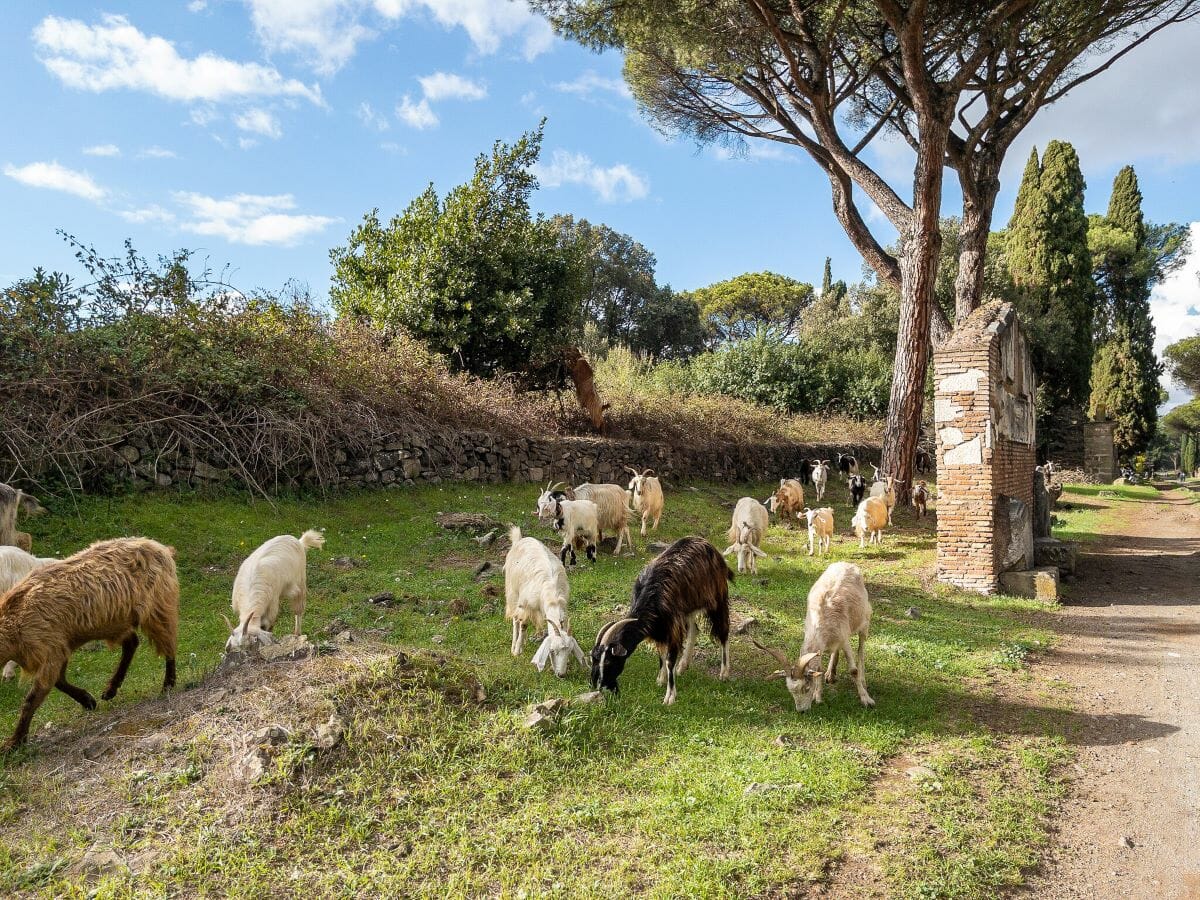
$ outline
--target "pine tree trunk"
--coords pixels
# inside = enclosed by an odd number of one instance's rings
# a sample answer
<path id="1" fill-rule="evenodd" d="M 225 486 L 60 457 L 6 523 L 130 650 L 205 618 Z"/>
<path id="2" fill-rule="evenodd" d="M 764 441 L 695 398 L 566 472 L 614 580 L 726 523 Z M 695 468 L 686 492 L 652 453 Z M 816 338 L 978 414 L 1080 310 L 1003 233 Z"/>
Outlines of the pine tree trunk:
<path id="1" fill-rule="evenodd" d="M 983 301 L 987 246 L 995 202 L 1000 186 L 998 177 L 993 171 L 976 175 L 972 192 L 964 190 L 963 211 L 959 232 L 959 247 L 958 270 L 955 285 L 955 325 L 962 323 Z"/>

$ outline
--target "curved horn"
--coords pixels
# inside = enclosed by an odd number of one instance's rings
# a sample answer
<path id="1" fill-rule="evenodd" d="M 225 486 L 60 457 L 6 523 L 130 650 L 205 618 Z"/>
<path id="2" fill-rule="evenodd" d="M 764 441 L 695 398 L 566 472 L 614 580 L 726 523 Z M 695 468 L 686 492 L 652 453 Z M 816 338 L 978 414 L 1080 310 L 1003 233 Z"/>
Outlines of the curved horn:
<path id="1" fill-rule="evenodd" d="M 636 618 L 623 618 L 612 623 L 604 629 L 601 630 L 601 635 L 598 634 L 597 643 L 606 646 L 612 643 L 612 635 L 622 626 L 626 624 L 638 621 Z M 600 639 L 603 635 L 603 641 Z"/>
<path id="2" fill-rule="evenodd" d="M 220 617 L 224 622 L 227 628 L 232 635 L 235 631 L 235 625 L 234 627 L 228 618 L 221 612 Z"/>
<path id="3" fill-rule="evenodd" d="M 551 619 L 547 619 L 546 623 L 549 629 L 555 632 L 556 635 L 561 635 L 562 632 L 558 624 Z"/>
<path id="4" fill-rule="evenodd" d="M 640 477 L 638 471 L 630 466 L 626 465 L 622 467 L 636 477 Z"/>
<path id="5" fill-rule="evenodd" d="M 802 673 L 806 667 L 814 658 L 818 658 L 821 654 L 818 652 L 812 652 L 804 654 L 797 659 L 795 666 L 795 670 Z"/>
<path id="6" fill-rule="evenodd" d="M 761 644 L 756 640 L 751 637 L 751 641 L 755 647 L 774 658 L 783 665 L 785 669 L 790 670 L 792 666 L 791 662 L 784 653 L 780 650 L 769 648 Z"/>
<path id="7" fill-rule="evenodd" d="M 654 473 L 655 470 L 652 468 L 648 468 L 642 472 L 642 478 L 649 476 Z"/>

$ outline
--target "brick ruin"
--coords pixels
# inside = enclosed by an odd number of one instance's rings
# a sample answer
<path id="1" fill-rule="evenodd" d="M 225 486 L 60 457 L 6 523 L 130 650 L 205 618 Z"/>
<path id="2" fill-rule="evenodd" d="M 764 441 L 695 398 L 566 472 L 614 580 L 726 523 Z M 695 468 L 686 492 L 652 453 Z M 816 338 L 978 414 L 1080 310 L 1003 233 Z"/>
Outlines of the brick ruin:
<path id="1" fill-rule="evenodd" d="M 937 579 L 984 595 L 998 591 L 1001 573 L 1029 569 L 1034 563 L 1033 530 L 1033 475 L 1036 462 L 1035 381 L 1027 343 L 1012 305 L 994 302 L 977 309 L 934 356 L 935 423 L 937 439 L 938 504 Z"/>
<path id="2" fill-rule="evenodd" d="M 1115 445 L 1115 425 L 1111 422 L 1103 421 L 1086 423 L 1082 426 L 1084 450 L 1083 466 L 1086 477 L 1102 484 L 1111 484 L 1118 475 Z"/>

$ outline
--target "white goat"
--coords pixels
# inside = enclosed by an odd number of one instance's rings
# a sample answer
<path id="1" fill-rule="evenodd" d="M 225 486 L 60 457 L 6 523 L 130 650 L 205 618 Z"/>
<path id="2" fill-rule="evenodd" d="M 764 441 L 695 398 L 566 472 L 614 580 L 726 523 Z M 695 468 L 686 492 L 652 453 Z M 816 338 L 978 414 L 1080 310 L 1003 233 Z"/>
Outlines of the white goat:
<path id="1" fill-rule="evenodd" d="M 0 546 L 17 546 L 29 552 L 31 548 L 31 539 L 28 533 L 17 531 L 16 526 L 19 511 L 28 517 L 37 516 L 47 512 L 40 504 L 36 498 L 6 484 L 0 483 Z"/>
<path id="2" fill-rule="evenodd" d="M 562 532 L 562 546 L 560 552 L 560 560 L 565 565 L 569 554 L 571 566 L 577 562 L 576 547 L 585 548 L 587 558 L 594 563 L 597 557 L 597 546 L 600 540 L 599 513 L 597 505 L 591 501 L 559 499 L 555 501 L 555 514 L 554 527 Z"/>
<path id="3" fill-rule="evenodd" d="M 325 537 L 320 531 L 307 530 L 299 538 L 284 534 L 270 539 L 257 548 L 241 565 L 234 582 L 231 608 L 240 620 L 235 628 L 223 615 L 230 634 L 225 650 L 239 649 L 249 642 L 271 643 L 271 632 L 279 613 L 282 598 L 288 599 L 294 618 L 294 634 L 300 635 L 307 594 L 306 567 L 306 551 L 324 547 Z"/>
<path id="4" fill-rule="evenodd" d="M 814 555 L 814 542 L 817 549 L 823 555 L 829 553 L 832 535 L 834 531 L 834 512 L 832 508 L 811 509 L 806 507 L 801 511 L 807 520 L 808 530 L 809 557 Z"/>
<path id="5" fill-rule="evenodd" d="M 11 588 L 31 572 L 38 568 L 57 561 L 55 558 L 43 558 L 34 556 L 19 547 L 11 546 L 0 546 L 0 596 L 2 596 Z M 1 677 L 5 680 L 11 680 L 15 675 L 18 667 L 15 661 L 9 660 L 4 665 Z"/>
<path id="6" fill-rule="evenodd" d="M 628 505 L 629 500 L 625 489 L 616 484 L 595 484 L 585 483 L 571 489 L 562 482 L 549 484 L 539 497 L 535 511 L 540 521 L 559 518 L 555 512 L 556 503 L 564 499 L 572 501 L 580 500 L 593 502 L 597 506 L 598 542 L 605 532 L 618 535 L 614 555 L 619 555 L 623 542 L 633 546 L 628 527 L 628 523 L 631 512 Z"/>
<path id="7" fill-rule="evenodd" d="M 882 545 L 882 531 L 887 522 L 887 508 L 883 499 L 878 497 L 868 497 L 860 503 L 851 524 L 860 540 L 860 548 L 865 548 L 868 536 L 870 543 Z"/>
<path id="8" fill-rule="evenodd" d="M 505 615 L 513 624 L 511 654 L 518 657 L 524 648 L 526 626 L 538 631 L 545 624 L 547 633 L 532 661 L 539 671 L 543 671 L 548 660 L 556 677 L 566 677 L 572 657 L 585 667 L 586 663 L 582 649 L 571 634 L 567 608 L 569 585 L 566 572 L 561 560 L 540 541 L 531 537 L 523 537 L 519 527 L 511 526 L 509 532 L 511 546 L 504 563 L 506 604 Z"/>
<path id="9" fill-rule="evenodd" d="M 830 470 L 830 460 L 820 460 L 815 462 L 811 474 L 811 476 L 818 502 L 823 501 L 823 495 L 826 489 Z"/>
<path id="10" fill-rule="evenodd" d="M 646 537 L 648 521 L 653 520 L 652 529 L 657 531 L 663 510 L 664 502 L 663 493 L 660 480 L 651 474 L 654 469 L 647 469 L 640 474 L 631 467 L 625 467 L 632 475 L 628 488 L 634 511 L 641 512 L 641 536 Z"/>
<path id="11" fill-rule="evenodd" d="M 742 497 L 736 505 L 727 537 L 731 545 L 722 552 L 726 556 L 736 552 L 739 574 L 748 571 L 757 575 L 757 558 L 768 556 L 759 548 L 769 528 L 769 516 L 766 507 L 753 497 Z"/>
<path id="12" fill-rule="evenodd" d="M 767 648 L 755 641 L 755 645 L 783 664 L 783 669 L 768 675 L 769 679 L 784 678 L 798 713 L 808 710 L 813 702 L 821 703 L 823 681 L 835 682 L 838 651 L 845 655 L 862 706 L 873 707 L 876 703 L 866 690 L 865 665 L 865 641 L 869 633 L 872 610 L 861 570 L 849 562 L 836 562 L 829 566 L 808 593 L 803 648 L 794 665 L 782 651 Z M 828 668 L 822 673 L 821 664 L 824 652 L 830 652 Z M 850 639 L 858 635 L 857 658 Z M 815 660 L 816 668 L 808 668 Z"/>
<path id="13" fill-rule="evenodd" d="M 892 513 L 896 503 L 896 480 L 892 475 L 883 476 L 883 480 L 877 480 L 872 484 L 869 496 L 883 499 L 887 509 L 887 524 L 892 526 Z"/>

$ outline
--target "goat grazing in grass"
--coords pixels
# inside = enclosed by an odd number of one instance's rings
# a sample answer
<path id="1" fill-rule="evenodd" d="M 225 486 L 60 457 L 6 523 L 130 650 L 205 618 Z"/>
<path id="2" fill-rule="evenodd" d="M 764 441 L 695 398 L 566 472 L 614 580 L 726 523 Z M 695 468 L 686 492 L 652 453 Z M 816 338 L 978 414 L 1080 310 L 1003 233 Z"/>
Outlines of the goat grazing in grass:
<path id="1" fill-rule="evenodd" d="M 781 524 L 785 524 L 789 526 L 798 519 L 800 511 L 804 506 L 804 494 L 803 487 L 797 479 L 780 479 L 779 487 L 766 503 L 767 508 L 776 514 Z"/>
<path id="2" fill-rule="evenodd" d="M 860 548 L 865 548 L 867 538 L 871 544 L 882 544 L 882 529 L 888 524 L 887 509 L 884 499 L 877 497 L 868 497 L 860 503 L 852 520 L 852 526 L 860 542 Z"/>
<path id="3" fill-rule="evenodd" d="M 769 528 L 769 520 L 766 508 L 752 497 L 743 497 L 736 503 L 727 537 L 730 545 L 724 552 L 725 556 L 736 553 L 738 572 L 743 573 L 747 571 L 757 575 L 757 558 L 768 556 L 759 548 Z"/>
<path id="4" fill-rule="evenodd" d="M 238 616 L 238 625 L 234 627 L 226 617 L 225 622 L 231 633 L 225 650 L 238 650 L 249 642 L 270 643 L 273 639 L 271 633 L 279 613 L 282 599 L 288 599 L 294 618 L 294 634 L 300 635 L 307 594 L 306 557 L 308 549 L 318 549 L 324 546 L 325 538 L 321 531 L 307 530 L 299 537 L 283 535 L 272 538 L 262 544 L 241 564 L 234 582 L 231 603 L 233 612 Z"/>
<path id="5" fill-rule="evenodd" d="M 562 500 L 587 501 L 595 504 L 597 511 L 597 544 L 605 533 L 615 534 L 618 540 L 613 554 L 618 556 L 624 542 L 633 548 L 628 526 L 630 512 L 626 490 L 619 485 L 585 483 L 571 489 L 561 482 L 549 484 L 538 498 L 536 512 L 541 521 L 560 518 L 555 512 L 555 504 Z"/>
<path id="6" fill-rule="evenodd" d="M 66 667 L 72 652 L 90 641 L 103 640 L 122 649 L 120 660 L 101 698 L 110 701 L 122 684 L 139 641 L 136 633 L 139 629 L 165 661 L 164 692 L 174 686 L 179 603 L 179 590 L 173 549 L 146 538 L 125 538 L 98 542 L 68 558 L 34 570 L 0 598 L 0 659 L 14 659 L 34 682 L 22 705 L 14 733 L 1 750 L 10 751 L 25 741 L 32 718 L 52 688 L 57 688 L 91 711 L 97 704 L 89 692 L 66 681 Z"/>
<path id="7" fill-rule="evenodd" d="M 632 475 L 628 488 L 633 509 L 641 514 L 641 536 L 646 537 L 648 523 L 652 520 L 652 529 L 657 531 L 664 507 L 664 498 L 660 480 L 652 474 L 654 469 L 647 469 L 640 474 L 633 468 L 625 466 Z"/>
<path id="8" fill-rule="evenodd" d="M 827 485 L 830 468 L 830 464 L 828 460 L 816 460 L 812 472 L 812 481 L 816 494 L 818 502 L 822 500 Z"/>
<path id="9" fill-rule="evenodd" d="M 729 584 L 735 577 L 718 550 L 703 538 L 692 536 L 678 540 L 645 567 L 636 580 L 628 616 L 601 627 L 591 654 L 591 684 L 593 689 L 606 689 L 616 694 L 619 690 L 618 679 L 630 655 L 645 640 L 656 644 L 660 658 L 658 684 L 667 686 L 663 704 L 672 704 L 676 698 L 676 677 L 688 668 L 697 632 L 696 617 L 702 614 L 707 618 L 713 637 L 721 646 L 720 679 L 725 680 L 729 674 Z"/>
<path id="10" fill-rule="evenodd" d="M 917 482 L 911 497 L 911 502 L 916 511 L 918 520 L 926 514 L 929 495 L 928 486 L 924 480 Z"/>
<path id="11" fill-rule="evenodd" d="M 814 542 L 818 551 L 823 555 L 829 553 L 832 535 L 834 531 L 834 513 L 832 508 L 809 509 L 806 506 L 802 512 L 807 521 L 808 527 L 808 556 L 814 555 Z"/>
<path id="12" fill-rule="evenodd" d="M 553 527 L 562 533 L 562 544 L 560 552 L 560 560 L 565 566 L 569 555 L 571 566 L 575 565 L 577 560 L 576 549 L 584 549 L 590 562 L 595 563 L 597 558 L 597 546 L 600 540 L 599 512 L 595 503 L 585 500 L 556 499 L 554 507 Z"/>
<path id="13" fill-rule="evenodd" d="M 798 712 L 807 711 L 813 702 L 821 703 L 823 682 L 835 682 L 838 652 L 844 654 L 862 706 L 873 707 L 876 703 L 867 691 L 865 671 L 865 642 L 869 632 L 872 611 L 861 569 L 846 562 L 837 562 L 830 565 L 811 588 L 808 595 L 802 653 L 793 664 L 781 650 L 770 649 L 755 641 L 754 645 L 775 658 L 784 668 L 769 675 L 769 679 L 783 678 Z M 830 653 L 827 671 L 821 671 L 822 655 Z M 856 655 L 850 639 L 857 634 L 858 649 Z"/>
<path id="14" fill-rule="evenodd" d="M 513 525 L 509 531 L 510 547 L 504 563 L 506 604 L 505 615 L 513 624 L 511 655 L 519 657 L 524 645 L 526 628 L 537 630 L 546 625 L 547 634 L 533 658 L 533 663 L 541 672 L 549 660 L 555 675 L 561 678 L 566 675 L 573 656 L 583 668 L 587 665 L 582 649 L 571 634 L 567 608 L 570 588 L 562 561 L 539 540 L 523 536 L 519 528 Z"/>
<path id="15" fill-rule="evenodd" d="M 4 483 L 0 483 L 0 546 L 16 546 L 30 553 L 32 549 L 32 541 L 29 533 L 17 531 L 16 524 L 19 511 L 29 518 L 47 513 L 36 498 Z"/>

